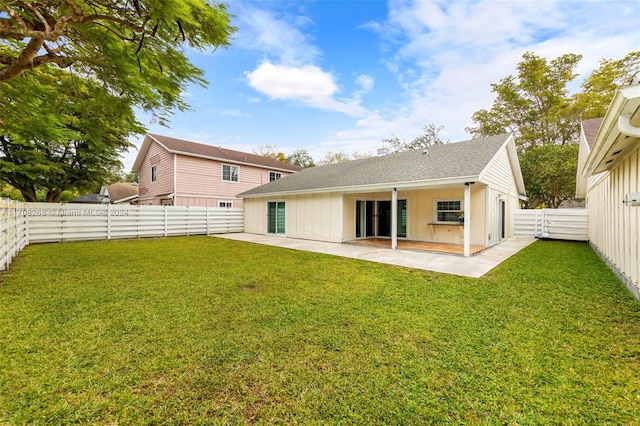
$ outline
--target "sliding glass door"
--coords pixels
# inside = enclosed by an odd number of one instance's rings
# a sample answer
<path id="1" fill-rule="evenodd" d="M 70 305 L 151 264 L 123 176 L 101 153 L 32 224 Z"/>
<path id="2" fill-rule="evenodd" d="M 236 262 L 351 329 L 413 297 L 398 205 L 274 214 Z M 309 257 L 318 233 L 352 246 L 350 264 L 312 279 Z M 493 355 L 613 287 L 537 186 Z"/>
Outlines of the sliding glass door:
<path id="1" fill-rule="evenodd" d="M 356 200 L 356 238 L 377 237 L 391 237 L 391 201 L 387 200 L 376 201 L 370 200 Z M 407 200 L 398 200 L 397 237 L 407 237 Z"/>
<path id="2" fill-rule="evenodd" d="M 285 201 L 280 201 L 278 202 L 268 202 L 268 233 L 273 234 L 281 235 L 285 235 Z"/>

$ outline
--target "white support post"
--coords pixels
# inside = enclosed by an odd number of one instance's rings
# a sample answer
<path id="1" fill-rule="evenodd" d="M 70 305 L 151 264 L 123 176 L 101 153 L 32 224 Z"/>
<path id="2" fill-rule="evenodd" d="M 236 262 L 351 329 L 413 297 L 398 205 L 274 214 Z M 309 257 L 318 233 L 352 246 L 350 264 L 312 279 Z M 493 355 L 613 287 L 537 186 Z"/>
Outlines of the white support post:
<path id="1" fill-rule="evenodd" d="M 393 188 L 392 194 L 391 209 L 391 240 L 392 238 L 391 245 L 394 251 L 397 247 L 397 215 L 398 217 L 397 206 L 398 202 L 397 189 Z"/>
<path id="2" fill-rule="evenodd" d="M 465 182 L 464 203 L 464 221 L 463 225 L 464 229 L 464 257 L 470 257 L 470 250 L 471 228 L 471 185 L 475 182 Z"/>

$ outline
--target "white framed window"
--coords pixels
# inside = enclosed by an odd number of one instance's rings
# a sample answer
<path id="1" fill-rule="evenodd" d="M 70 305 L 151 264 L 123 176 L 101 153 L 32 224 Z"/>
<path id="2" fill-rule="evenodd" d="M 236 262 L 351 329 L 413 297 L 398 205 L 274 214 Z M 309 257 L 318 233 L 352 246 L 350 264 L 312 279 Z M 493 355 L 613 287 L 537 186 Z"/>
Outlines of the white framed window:
<path id="1" fill-rule="evenodd" d="M 232 182 L 239 182 L 239 166 L 226 164 L 222 164 L 222 179 L 223 181 Z"/>
<path id="2" fill-rule="evenodd" d="M 462 214 L 462 199 L 448 199 L 446 200 L 435 200 L 435 223 L 459 223 L 459 219 Z"/>
<path id="3" fill-rule="evenodd" d="M 270 171 L 269 174 L 269 182 L 271 182 L 279 179 L 282 177 L 282 173 L 278 172 Z"/>
<path id="4" fill-rule="evenodd" d="M 156 182 L 157 178 L 157 165 L 156 167 L 155 165 L 151 167 L 151 182 Z"/>
<path id="5" fill-rule="evenodd" d="M 229 201 L 219 201 L 218 203 L 218 207 L 225 208 L 232 208 L 233 206 L 233 202 Z"/>

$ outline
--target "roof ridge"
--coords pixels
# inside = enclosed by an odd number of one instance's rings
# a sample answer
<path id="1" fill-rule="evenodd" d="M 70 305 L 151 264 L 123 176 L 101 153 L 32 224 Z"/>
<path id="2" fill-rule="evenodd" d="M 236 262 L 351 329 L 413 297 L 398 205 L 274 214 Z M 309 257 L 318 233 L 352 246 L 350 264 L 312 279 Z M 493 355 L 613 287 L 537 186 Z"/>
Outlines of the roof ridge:
<path id="1" fill-rule="evenodd" d="M 152 133 L 148 133 L 147 135 L 164 146 L 170 151 L 177 152 L 187 155 L 200 156 L 224 160 L 232 162 L 249 163 L 259 166 L 266 167 L 273 167 L 293 171 L 298 171 L 303 169 L 303 167 L 280 161 L 278 159 L 261 155 L 203 143 Z"/>

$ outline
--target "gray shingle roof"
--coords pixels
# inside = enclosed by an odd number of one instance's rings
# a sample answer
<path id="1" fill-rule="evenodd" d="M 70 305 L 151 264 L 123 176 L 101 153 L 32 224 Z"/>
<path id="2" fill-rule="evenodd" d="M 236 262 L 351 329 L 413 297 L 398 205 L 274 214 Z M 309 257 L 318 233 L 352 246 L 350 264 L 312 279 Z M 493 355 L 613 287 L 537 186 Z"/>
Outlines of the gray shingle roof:
<path id="1" fill-rule="evenodd" d="M 603 121 L 603 118 L 596 118 L 582 121 L 582 125 L 584 134 L 585 134 L 586 140 L 590 149 L 595 141 L 598 132 Z"/>
<path id="2" fill-rule="evenodd" d="M 305 169 L 299 172 L 239 194 L 239 197 L 246 197 L 270 194 L 315 191 L 329 191 L 344 188 L 382 184 L 418 183 L 416 182 L 473 177 L 478 177 L 509 137 L 509 133 L 478 139 L 430 147 L 425 155 L 421 150 L 402 152 Z"/>

